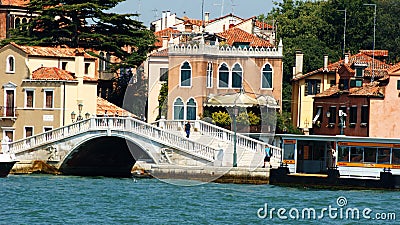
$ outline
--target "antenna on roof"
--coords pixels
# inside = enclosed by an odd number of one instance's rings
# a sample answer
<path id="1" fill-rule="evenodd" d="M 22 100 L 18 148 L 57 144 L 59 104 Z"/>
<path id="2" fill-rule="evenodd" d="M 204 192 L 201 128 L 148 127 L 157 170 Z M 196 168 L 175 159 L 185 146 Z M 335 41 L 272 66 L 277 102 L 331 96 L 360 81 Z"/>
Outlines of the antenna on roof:
<path id="1" fill-rule="evenodd" d="M 343 40 L 344 38 L 343 43 L 343 57 L 345 53 L 346 39 L 345 41 L 346 37 L 346 31 L 347 17 L 347 13 L 346 9 L 342 10 L 337 10 L 339 11 L 343 11 L 344 13 L 344 18 L 345 16 L 344 21 L 344 31 Z"/>
<path id="2" fill-rule="evenodd" d="M 138 22 L 140 19 L 141 4 L 141 0 L 138 0 L 138 10 L 134 13 L 138 15 L 134 16 L 137 17 Z"/>
<path id="3" fill-rule="evenodd" d="M 215 6 L 221 6 L 221 10 L 220 17 L 224 16 L 223 15 L 224 1 L 225 0 L 221 0 L 223 1 L 219 4 L 212 4 Z"/>
<path id="4" fill-rule="evenodd" d="M 231 13 L 233 16 L 234 12 L 234 7 L 238 5 L 234 4 L 234 0 L 231 0 Z"/>
<path id="5" fill-rule="evenodd" d="M 154 14 L 154 18 L 157 19 L 158 17 L 158 9 L 155 8 L 152 10 Z"/>

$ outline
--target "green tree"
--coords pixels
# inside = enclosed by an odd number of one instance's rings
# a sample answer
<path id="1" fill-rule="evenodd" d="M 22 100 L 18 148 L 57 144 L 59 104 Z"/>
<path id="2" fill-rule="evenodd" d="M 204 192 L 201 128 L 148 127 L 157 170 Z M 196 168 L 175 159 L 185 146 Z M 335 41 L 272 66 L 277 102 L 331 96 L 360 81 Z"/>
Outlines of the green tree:
<path id="1" fill-rule="evenodd" d="M 79 47 L 89 50 L 93 50 L 91 54 L 98 56 L 95 52 L 100 51 L 105 51 L 120 59 L 110 64 L 110 72 L 116 72 L 120 69 L 128 70 L 137 67 L 146 59 L 147 55 L 154 47 L 155 38 L 153 33 L 147 29 L 142 23 L 132 19 L 137 14 L 122 14 L 112 13 L 108 11 L 124 0 L 83 1 L 69 0 L 31 0 L 27 7 L 28 12 L 37 16 L 32 18 L 28 24 L 22 24 L 13 31 L 11 37 L 2 41 L 3 45 L 12 41 L 22 45 L 49 46 L 47 47 L 64 45 L 73 48 Z M 123 74 L 122 71 L 115 81 L 117 87 L 112 95 L 113 102 L 120 106 L 129 82 L 132 76 L 132 73 Z"/>

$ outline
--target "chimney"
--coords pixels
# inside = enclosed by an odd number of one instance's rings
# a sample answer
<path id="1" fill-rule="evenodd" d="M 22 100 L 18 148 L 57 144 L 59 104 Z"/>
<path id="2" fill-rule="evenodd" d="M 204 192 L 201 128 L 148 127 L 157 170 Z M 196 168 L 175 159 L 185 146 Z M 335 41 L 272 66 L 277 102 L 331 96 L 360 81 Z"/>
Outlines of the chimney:
<path id="1" fill-rule="evenodd" d="M 168 22 L 170 15 L 171 15 L 169 9 L 167 12 L 166 10 L 165 21 L 165 28 L 168 28 L 169 26 L 168 24 L 169 20 Z"/>
<path id="2" fill-rule="evenodd" d="M 328 55 L 324 55 L 324 64 L 323 69 L 324 71 L 328 71 Z"/>
<path id="3" fill-rule="evenodd" d="M 161 26 L 160 30 L 161 30 L 165 29 L 165 25 L 164 27 L 165 21 L 166 11 L 163 11 L 162 13 L 161 22 Z"/>
<path id="4" fill-rule="evenodd" d="M 168 47 L 169 39 L 168 41 L 168 36 L 162 36 L 162 47 L 163 49 Z"/>
<path id="5" fill-rule="evenodd" d="M 345 59 L 344 60 L 345 64 L 348 64 L 349 62 L 349 53 L 345 53 Z"/>
<path id="6" fill-rule="evenodd" d="M 296 59 L 295 64 L 295 72 L 294 76 L 301 75 L 303 72 L 303 53 L 299 50 L 296 51 L 295 61 Z"/>
<path id="7" fill-rule="evenodd" d="M 256 25 L 256 19 L 257 21 L 256 17 L 253 17 L 252 20 L 252 27 L 251 31 L 253 35 L 255 32 L 254 33 Z"/>
<path id="8" fill-rule="evenodd" d="M 209 17 L 210 13 L 209 12 L 205 12 L 204 19 L 204 25 L 208 25 L 209 21 Z"/>

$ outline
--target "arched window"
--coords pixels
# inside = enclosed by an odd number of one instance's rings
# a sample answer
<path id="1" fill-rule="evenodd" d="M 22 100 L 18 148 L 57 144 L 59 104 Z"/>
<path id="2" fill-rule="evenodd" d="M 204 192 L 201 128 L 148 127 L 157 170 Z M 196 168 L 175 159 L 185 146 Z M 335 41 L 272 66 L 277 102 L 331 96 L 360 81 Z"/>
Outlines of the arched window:
<path id="1" fill-rule="evenodd" d="M 267 64 L 263 67 L 262 72 L 262 88 L 272 88 L 272 69 L 270 65 L 268 64 Z"/>
<path id="2" fill-rule="evenodd" d="M 105 53 L 101 52 L 99 54 L 99 72 L 100 72 L 104 71 L 105 67 L 104 62 L 104 54 Z"/>
<path id="3" fill-rule="evenodd" d="M 181 67 L 180 76 L 180 86 L 189 87 L 191 86 L 191 67 L 189 63 L 188 62 L 184 62 Z"/>
<path id="4" fill-rule="evenodd" d="M 9 73 L 14 73 L 15 71 L 15 60 L 14 56 L 11 55 L 7 57 L 6 66 L 6 72 Z"/>
<path id="5" fill-rule="evenodd" d="M 211 88 L 212 86 L 212 81 L 213 71 L 213 67 L 212 62 L 208 62 L 207 67 L 206 82 L 206 86 L 207 88 Z"/>
<path id="6" fill-rule="evenodd" d="M 221 88 L 228 88 L 229 86 L 229 71 L 228 67 L 224 62 L 219 68 L 218 74 L 219 76 L 218 83 L 218 87 Z"/>
<path id="7" fill-rule="evenodd" d="M 110 64 L 111 60 L 111 55 L 108 53 L 106 53 L 106 57 L 105 68 L 106 71 L 109 71 L 111 67 L 110 66 L 111 62 Z"/>
<path id="8" fill-rule="evenodd" d="M 21 23 L 21 19 L 19 18 L 17 18 L 15 19 L 14 28 L 17 28 Z"/>
<path id="9" fill-rule="evenodd" d="M 232 71 L 232 88 L 242 88 L 242 70 L 241 66 L 237 63 L 236 63 L 233 68 Z"/>
<path id="10" fill-rule="evenodd" d="M 184 118 L 184 106 L 183 102 L 181 98 L 179 98 L 175 100 L 173 107 L 174 113 L 173 111 L 174 119 L 175 120 L 183 120 Z"/>
<path id="11" fill-rule="evenodd" d="M 187 114 L 186 119 L 189 120 L 195 120 L 196 118 L 196 110 L 197 106 L 195 100 L 192 98 L 191 97 L 187 103 Z"/>
<path id="12" fill-rule="evenodd" d="M 23 30 L 27 30 L 28 29 L 27 24 L 27 19 L 25 18 L 23 18 L 21 22 L 22 24 L 22 28 Z"/>

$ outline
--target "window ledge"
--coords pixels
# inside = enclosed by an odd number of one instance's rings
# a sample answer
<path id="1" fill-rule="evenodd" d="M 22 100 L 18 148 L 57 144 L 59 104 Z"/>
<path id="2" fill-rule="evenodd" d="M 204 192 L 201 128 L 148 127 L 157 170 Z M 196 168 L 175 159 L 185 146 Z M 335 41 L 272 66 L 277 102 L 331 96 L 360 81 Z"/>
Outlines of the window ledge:
<path id="1" fill-rule="evenodd" d="M 351 123 L 350 122 L 349 127 L 353 128 L 357 125 L 355 123 Z"/>
<path id="2" fill-rule="evenodd" d="M 367 123 L 362 123 L 361 122 L 360 127 L 367 127 Z"/>

